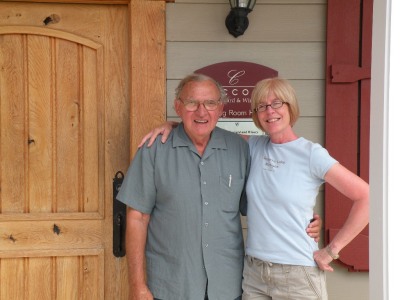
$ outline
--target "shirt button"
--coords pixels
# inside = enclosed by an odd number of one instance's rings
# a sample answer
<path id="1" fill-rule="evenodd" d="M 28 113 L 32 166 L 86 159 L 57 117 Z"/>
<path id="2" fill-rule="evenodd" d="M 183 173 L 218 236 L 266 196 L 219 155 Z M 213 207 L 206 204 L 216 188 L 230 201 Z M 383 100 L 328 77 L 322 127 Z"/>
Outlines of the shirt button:
<path id="1" fill-rule="evenodd" d="M 206 181 L 204 181 L 203 184 L 206 185 Z"/>
<path id="2" fill-rule="evenodd" d="M 208 227 L 208 223 L 206 221 L 205 226 L 206 227 Z"/>
<path id="3" fill-rule="evenodd" d="M 208 246 L 208 244 L 205 244 L 206 249 Z"/>
<path id="4" fill-rule="evenodd" d="M 206 205 L 208 205 L 208 202 L 203 203 Z"/>
<path id="5" fill-rule="evenodd" d="M 202 160 L 201 165 L 204 165 L 204 162 Z"/>

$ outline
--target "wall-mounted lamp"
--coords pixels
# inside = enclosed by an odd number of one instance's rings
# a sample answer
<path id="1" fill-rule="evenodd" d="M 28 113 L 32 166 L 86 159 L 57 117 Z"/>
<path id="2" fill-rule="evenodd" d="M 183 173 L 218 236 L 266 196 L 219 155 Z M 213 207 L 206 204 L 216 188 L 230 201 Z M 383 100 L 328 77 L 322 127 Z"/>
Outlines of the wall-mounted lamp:
<path id="1" fill-rule="evenodd" d="M 231 10 L 227 17 L 226 16 L 225 24 L 230 34 L 234 36 L 235 38 L 243 34 L 247 28 L 249 24 L 249 20 L 248 20 L 247 16 L 252 10 L 256 3 L 256 0 L 229 0 L 231 8 Z"/>

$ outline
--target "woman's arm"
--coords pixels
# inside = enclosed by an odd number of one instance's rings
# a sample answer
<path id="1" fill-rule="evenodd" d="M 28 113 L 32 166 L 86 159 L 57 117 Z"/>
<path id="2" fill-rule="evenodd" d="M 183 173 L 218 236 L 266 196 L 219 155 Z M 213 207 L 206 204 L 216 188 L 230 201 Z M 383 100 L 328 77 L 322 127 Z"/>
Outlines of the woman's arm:
<path id="1" fill-rule="evenodd" d="M 329 264 L 333 259 L 331 254 L 337 254 L 363 230 L 369 222 L 369 185 L 361 178 L 343 166 L 337 163 L 328 171 L 325 177 L 326 182 L 332 185 L 337 190 L 349 199 L 353 201 L 352 207 L 348 216 L 343 226 L 327 247 L 314 252 L 314 259 L 322 270 L 333 271 Z"/>
<path id="2" fill-rule="evenodd" d="M 172 121 L 168 121 L 157 127 L 155 128 L 144 136 L 140 143 L 139 142 L 138 148 L 142 147 L 146 142 L 147 140 L 149 141 L 147 145 L 147 147 L 151 147 L 158 135 L 162 135 L 161 142 L 164 143 L 167 139 L 172 129 L 178 126 L 179 122 Z M 250 136 L 246 135 L 240 135 L 241 137 L 247 141 L 249 141 L 248 140 Z"/>

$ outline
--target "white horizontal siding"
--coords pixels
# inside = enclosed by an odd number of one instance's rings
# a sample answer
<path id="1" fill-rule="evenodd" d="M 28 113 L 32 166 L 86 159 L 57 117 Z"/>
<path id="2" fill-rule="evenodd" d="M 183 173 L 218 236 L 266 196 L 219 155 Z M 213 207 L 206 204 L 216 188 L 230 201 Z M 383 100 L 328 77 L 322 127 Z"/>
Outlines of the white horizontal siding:
<path id="1" fill-rule="evenodd" d="M 229 34 L 225 26 L 225 19 L 230 10 L 230 6 L 227 0 L 225 4 L 172 4 L 168 5 L 167 16 L 167 41 L 212 41 L 216 42 L 231 41 L 246 43 L 247 42 L 277 42 L 296 41 L 301 42 L 322 41 L 326 41 L 326 28 L 325 15 L 326 5 L 319 4 L 313 5 L 279 5 L 275 4 L 269 5 L 261 4 L 257 4 L 254 10 L 248 16 L 249 22 L 249 26 L 244 35 L 240 36 L 236 38 Z"/>
<path id="2" fill-rule="evenodd" d="M 292 42 L 280 43 L 245 43 L 225 42 L 221 43 L 203 42 L 167 42 L 167 79 L 181 79 L 187 74 L 208 65 L 226 61 L 244 61 L 251 62 L 267 66 L 278 71 L 279 75 L 288 79 L 312 79 L 317 80 L 325 78 L 325 68 L 324 64 L 326 51 L 324 42 L 300 42 L 296 43 Z"/>

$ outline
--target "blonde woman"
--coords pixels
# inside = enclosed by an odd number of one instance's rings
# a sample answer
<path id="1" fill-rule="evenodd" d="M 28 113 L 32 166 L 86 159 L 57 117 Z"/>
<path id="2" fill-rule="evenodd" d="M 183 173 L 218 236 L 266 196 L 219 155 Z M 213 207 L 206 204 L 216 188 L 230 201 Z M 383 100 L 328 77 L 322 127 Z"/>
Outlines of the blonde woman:
<path id="1" fill-rule="evenodd" d="M 261 80 L 253 89 L 251 106 L 253 111 L 253 120 L 256 126 L 266 132 L 265 136 L 253 136 L 248 138 L 251 158 L 251 169 L 246 188 L 248 203 L 248 236 L 246 246 L 246 257 L 245 261 L 242 299 L 271 299 L 275 300 L 286 299 L 327 299 L 326 283 L 324 271 L 333 271 L 329 263 L 338 257 L 340 251 L 368 224 L 369 214 L 369 187 L 366 182 L 343 166 L 329 155 L 328 151 L 320 145 L 298 136 L 292 129 L 299 116 L 299 108 L 295 92 L 288 81 L 280 78 Z M 326 182 L 353 201 L 352 209 L 344 225 L 328 246 L 322 249 L 308 237 L 304 230 L 312 216 L 320 186 Z"/>

